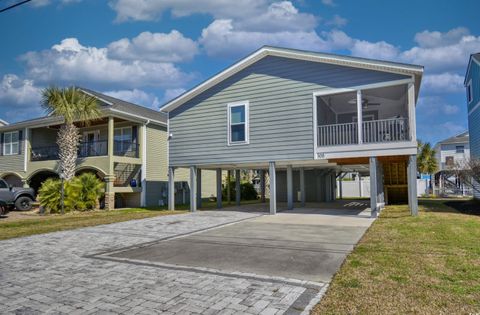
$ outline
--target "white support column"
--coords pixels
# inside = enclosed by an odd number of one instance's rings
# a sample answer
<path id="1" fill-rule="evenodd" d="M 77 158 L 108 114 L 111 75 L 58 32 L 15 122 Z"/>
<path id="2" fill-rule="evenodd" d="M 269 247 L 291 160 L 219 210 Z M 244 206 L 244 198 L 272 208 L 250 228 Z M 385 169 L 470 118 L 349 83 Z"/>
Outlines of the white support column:
<path id="1" fill-rule="evenodd" d="M 378 182 L 377 175 L 378 175 L 377 158 L 375 157 L 370 157 L 369 159 L 370 177 L 370 199 L 371 217 L 375 219 L 378 215 L 378 208 L 377 204 L 378 200 L 378 185 L 377 187 Z"/>
<path id="2" fill-rule="evenodd" d="M 174 210 L 175 208 L 175 190 L 174 171 L 175 173 L 174 167 L 169 167 L 168 172 L 168 209 L 170 210 Z M 144 187 L 141 188 L 144 189 Z"/>
<path id="3" fill-rule="evenodd" d="M 220 209 L 222 208 L 222 171 L 220 168 L 216 170 L 216 177 L 217 191 L 216 189 L 217 197 L 217 208 Z"/>
<path id="4" fill-rule="evenodd" d="M 300 168 L 300 175 L 299 173 L 300 181 L 300 197 L 301 207 L 305 207 L 306 202 L 305 187 L 305 179 L 304 168 Z"/>
<path id="5" fill-rule="evenodd" d="M 266 200 L 265 195 L 266 189 L 265 174 L 265 170 L 260 170 L 260 188 L 261 202 L 264 203 L 265 203 Z"/>
<path id="6" fill-rule="evenodd" d="M 287 208 L 288 210 L 292 210 L 293 208 L 293 174 L 292 165 L 287 165 Z"/>
<path id="7" fill-rule="evenodd" d="M 239 206 L 240 206 L 241 197 L 241 193 L 240 176 L 240 171 L 241 170 L 237 169 L 235 171 L 235 185 L 236 201 L 236 205 Z"/>
<path id="8" fill-rule="evenodd" d="M 411 141 L 416 141 L 416 126 L 415 99 L 415 88 L 414 83 L 409 83 L 408 86 L 408 108 L 409 122 L 409 126 Z"/>
<path id="9" fill-rule="evenodd" d="M 194 213 L 197 209 L 197 190 L 196 186 L 197 182 L 197 170 L 196 166 L 191 166 L 190 169 L 190 211 Z"/>
<path id="10" fill-rule="evenodd" d="M 201 208 L 202 206 L 202 170 L 199 168 L 197 168 L 197 208 Z"/>
<path id="11" fill-rule="evenodd" d="M 270 187 L 270 214 L 276 214 L 277 207 L 276 202 L 276 171 L 275 162 L 269 162 L 269 167 Z"/>
<path id="12" fill-rule="evenodd" d="M 417 188 L 417 155 L 410 155 L 409 158 L 407 170 L 408 191 L 409 193 L 408 200 L 409 198 L 409 205 L 412 216 L 418 216 L 418 211 Z"/>
<path id="13" fill-rule="evenodd" d="M 362 92 L 361 90 L 357 90 L 357 116 L 358 144 L 362 144 L 363 142 L 363 124 L 362 105 Z"/>

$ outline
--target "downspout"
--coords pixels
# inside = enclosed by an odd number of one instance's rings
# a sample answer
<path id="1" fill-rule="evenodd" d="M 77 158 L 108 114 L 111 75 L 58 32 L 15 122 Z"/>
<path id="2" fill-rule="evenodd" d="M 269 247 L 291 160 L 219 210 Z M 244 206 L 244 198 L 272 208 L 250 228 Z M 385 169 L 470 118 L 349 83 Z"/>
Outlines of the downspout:
<path id="1" fill-rule="evenodd" d="M 141 206 L 144 207 L 146 206 L 146 183 L 147 161 L 147 151 L 146 147 L 147 139 L 147 126 L 150 122 L 149 118 L 143 125 L 142 132 L 142 150 L 141 154 L 142 158 L 141 177 Z"/>

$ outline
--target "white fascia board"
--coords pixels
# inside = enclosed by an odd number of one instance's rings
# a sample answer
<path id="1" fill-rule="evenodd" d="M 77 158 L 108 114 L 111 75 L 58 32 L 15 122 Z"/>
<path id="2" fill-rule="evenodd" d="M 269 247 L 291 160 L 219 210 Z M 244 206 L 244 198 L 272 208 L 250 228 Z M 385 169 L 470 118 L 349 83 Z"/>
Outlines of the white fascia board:
<path id="1" fill-rule="evenodd" d="M 417 141 L 406 141 L 404 142 L 388 142 L 384 143 L 347 145 L 341 146 L 319 147 L 316 149 L 317 159 L 349 158 L 359 157 L 380 156 L 387 156 L 406 155 L 417 154 Z"/>
<path id="2" fill-rule="evenodd" d="M 469 117 L 480 105 L 480 100 L 468 113 Z"/>
<path id="3" fill-rule="evenodd" d="M 466 87 L 467 83 L 467 79 L 469 76 L 470 71 L 471 67 L 472 61 L 475 62 L 480 68 L 480 62 L 474 58 L 473 54 L 471 54 L 469 60 L 467 67 L 467 69 L 464 80 L 464 87 Z"/>
<path id="4" fill-rule="evenodd" d="M 414 66 L 391 64 L 380 61 L 376 62 L 373 60 L 356 60 L 351 57 L 332 56 L 322 55 L 314 55 L 314 53 L 286 51 L 281 49 L 269 48 L 261 48 L 253 54 L 238 62 L 192 89 L 179 96 L 163 106 L 160 111 L 168 112 L 173 110 L 180 106 L 187 101 L 245 68 L 257 61 L 269 55 L 301 60 L 334 64 L 372 70 L 402 74 L 407 75 L 417 75 L 422 76 L 423 72 L 423 67 L 419 66 Z"/>

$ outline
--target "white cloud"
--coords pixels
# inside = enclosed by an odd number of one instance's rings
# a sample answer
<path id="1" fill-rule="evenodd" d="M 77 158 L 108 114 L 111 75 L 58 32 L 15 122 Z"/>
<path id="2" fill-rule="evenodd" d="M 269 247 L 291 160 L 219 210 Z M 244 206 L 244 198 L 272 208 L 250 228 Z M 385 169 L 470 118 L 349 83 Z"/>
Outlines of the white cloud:
<path id="1" fill-rule="evenodd" d="M 151 108 L 152 109 L 158 110 L 160 103 L 158 98 L 154 94 L 148 93 L 142 90 L 136 89 L 131 90 L 124 90 L 108 91 L 104 92 L 104 94 L 129 102 Z"/>
<path id="2" fill-rule="evenodd" d="M 469 29 L 463 27 L 459 27 L 450 30 L 444 33 L 436 31 L 430 31 L 426 30 L 416 34 L 414 39 L 417 44 L 421 47 L 425 48 L 429 48 L 445 46 L 454 44 L 463 38 L 462 37 L 470 35 Z"/>
<path id="3" fill-rule="evenodd" d="M 35 85 L 33 81 L 19 78 L 17 75 L 11 74 L 5 74 L 0 82 L 0 116 L 10 122 L 14 122 L 40 115 L 42 112 L 40 105 L 41 95 L 41 88 Z"/>
<path id="4" fill-rule="evenodd" d="M 257 14 L 244 18 L 243 17 L 236 23 L 234 19 L 234 25 L 237 29 L 247 31 L 269 32 L 270 31 L 274 32 L 285 31 L 298 31 L 313 30 L 317 24 L 317 18 L 311 14 L 303 13 L 299 12 L 297 8 L 289 1 L 282 1 L 270 4 L 269 6 Z"/>
<path id="5" fill-rule="evenodd" d="M 352 41 L 345 33 L 336 30 L 329 32 L 325 32 L 320 36 L 314 31 L 291 31 L 269 32 L 248 31 L 238 30 L 234 25 L 232 20 L 216 20 L 203 30 L 199 41 L 209 56 L 213 56 L 226 57 L 230 58 L 237 57 L 247 54 L 259 48 L 264 45 L 268 45 L 318 51 L 332 51 L 336 49 L 343 49 L 351 45 Z"/>
<path id="6" fill-rule="evenodd" d="M 376 42 L 370 42 L 362 40 L 353 40 L 353 44 L 350 48 L 352 55 L 356 56 L 376 59 L 393 60 L 397 59 L 398 54 L 400 49 L 384 41 Z"/>
<path id="7" fill-rule="evenodd" d="M 36 0 L 31 2 L 30 1 L 30 5 L 36 7 L 41 7 L 46 6 L 51 4 L 53 4 L 51 3 L 56 1 L 49 0 Z M 63 5 L 81 2 L 82 0 L 58 0 L 55 2 L 58 2 Z"/>
<path id="8" fill-rule="evenodd" d="M 480 51 L 480 36 L 470 35 L 468 30 L 463 28 L 457 28 L 445 33 L 424 31 L 415 35 L 415 40 L 420 45 L 403 52 L 400 57 L 402 61 L 423 65 L 430 71 L 449 71 L 456 70 L 460 68 L 466 68 L 469 56 L 472 52 Z"/>
<path id="9" fill-rule="evenodd" d="M 442 111 L 447 115 L 455 114 L 455 113 L 459 112 L 459 107 L 455 105 L 444 104 L 442 107 Z"/>
<path id="10" fill-rule="evenodd" d="M 422 84 L 422 88 L 427 90 L 428 92 L 451 93 L 460 92 L 464 90 L 463 84 L 464 78 L 458 74 L 446 72 L 447 73 L 425 75 Z"/>
<path id="11" fill-rule="evenodd" d="M 183 34 L 173 29 L 170 33 L 159 33 L 143 32 L 132 39 L 124 38 L 117 41 L 113 42 L 108 45 L 108 53 L 110 57 L 117 59 L 132 60 L 136 60 L 140 59 L 145 61 L 162 62 L 178 62 L 191 60 L 198 52 L 198 48 L 196 42 L 183 36 Z"/>
<path id="12" fill-rule="evenodd" d="M 326 21 L 326 25 L 337 27 L 341 27 L 345 26 L 348 22 L 348 20 L 347 19 L 340 16 L 336 14 L 335 14 L 331 20 Z"/>
<path id="13" fill-rule="evenodd" d="M 443 133 L 452 136 L 450 135 L 455 135 L 465 131 L 465 126 L 460 125 L 457 123 L 451 121 L 447 121 L 447 122 L 441 124 L 440 126 L 443 131 Z"/>
<path id="14" fill-rule="evenodd" d="M 35 86 L 33 81 L 19 78 L 17 75 L 11 74 L 5 74 L 0 82 L 0 102 L 5 103 L 25 105 L 34 105 L 39 103 L 41 96 L 41 88 Z"/>
<path id="15" fill-rule="evenodd" d="M 88 47 L 81 45 L 76 38 L 69 38 L 47 50 L 29 52 L 19 57 L 25 64 L 28 77 L 40 82 L 49 83 L 57 82 L 83 84 L 81 83 L 123 86 L 134 88 L 144 86 L 152 86 L 169 88 L 179 86 L 192 77 L 184 73 L 173 64 L 165 62 L 152 62 L 139 59 L 125 60 L 113 59 L 109 57 L 107 48 Z"/>
<path id="16" fill-rule="evenodd" d="M 234 1 L 228 0 L 198 0 L 194 1 L 186 0 L 165 0 L 161 1 L 155 0 L 111 0 L 109 3 L 111 7 L 117 14 L 116 20 L 120 22 L 131 20 L 135 20 L 146 21 L 159 19 L 165 11 L 170 10 L 172 15 L 176 17 L 188 16 L 194 14 L 206 14 L 211 15 L 215 18 L 241 18 L 247 16 L 253 16 L 264 8 L 268 6 L 269 0 L 238 0 Z"/>
<path id="17" fill-rule="evenodd" d="M 418 111 L 420 116 L 436 116 L 444 114 L 445 115 L 450 115 L 458 113 L 461 109 L 456 105 L 449 104 L 443 97 L 436 95 L 432 95 L 428 96 L 424 96 L 420 97 L 417 106 Z"/>
<path id="18" fill-rule="evenodd" d="M 173 99 L 182 94 L 186 91 L 184 88 L 178 88 L 174 89 L 166 89 L 162 100 L 164 104 L 165 103 Z"/>
<path id="19" fill-rule="evenodd" d="M 321 0 L 322 4 L 326 5 L 327 6 L 336 6 L 336 3 L 332 0 Z"/>

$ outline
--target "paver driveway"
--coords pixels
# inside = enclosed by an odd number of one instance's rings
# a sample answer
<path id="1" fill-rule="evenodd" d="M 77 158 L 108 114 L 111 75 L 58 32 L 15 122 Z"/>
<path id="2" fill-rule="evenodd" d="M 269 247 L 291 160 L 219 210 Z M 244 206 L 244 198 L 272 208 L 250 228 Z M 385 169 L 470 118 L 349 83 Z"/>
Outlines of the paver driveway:
<path id="1" fill-rule="evenodd" d="M 279 236 L 278 232 L 270 233 L 266 227 L 283 224 L 287 235 L 287 229 L 304 224 L 310 226 L 302 217 L 314 216 L 329 221 L 329 215 L 283 213 L 276 216 L 263 216 L 259 213 L 228 211 L 210 211 L 184 215 L 167 216 L 8 240 L 0 242 L 0 313 L 34 314 L 38 313 L 65 314 L 114 313 L 217 314 L 253 314 L 300 313 L 315 303 L 325 290 L 329 275 L 317 277 L 301 276 L 306 271 L 301 268 L 286 274 L 264 272 L 265 258 L 250 264 L 248 259 L 221 260 L 222 255 L 233 255 L 240 246 L 251 257 L 259 253 L 244 246 L 246 241 L 255 248 L 270 251 L 270 255 L 280 258 L 282 254 L 274 251 L 276 246 L 285 247 L 286 243 L 260 241 L 266 237 Z M 353 245 L 342 243 L 341 262 Z M 259 232 L 246 239 L 242 234 L 253 227 Z M 364 225 L 350 242 L 356 242 L 369 223 Z M 313 251 L 332 250 L 321 245 Z M 320 269 L 316 265 L 311 271 L 312 276 Z M 156 253 L 155 260 L 145 253 Z M 292 251 L 284 257 L 292 257 Z M 295 222 L 287 225 L 285 220 Z M 212 260 L 211 253 L 217 254 Z M 301 259 L 302 251 L 297 252 Z M 315 261 L 308 257 L 310 263 Z"/>

